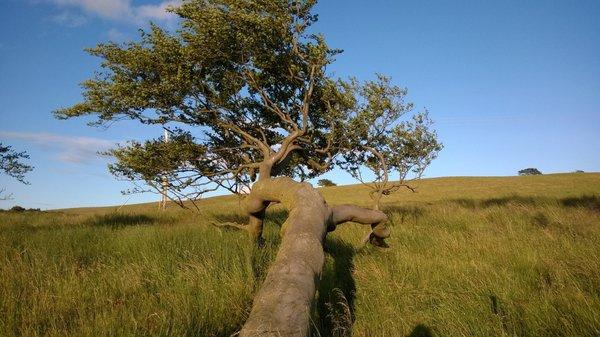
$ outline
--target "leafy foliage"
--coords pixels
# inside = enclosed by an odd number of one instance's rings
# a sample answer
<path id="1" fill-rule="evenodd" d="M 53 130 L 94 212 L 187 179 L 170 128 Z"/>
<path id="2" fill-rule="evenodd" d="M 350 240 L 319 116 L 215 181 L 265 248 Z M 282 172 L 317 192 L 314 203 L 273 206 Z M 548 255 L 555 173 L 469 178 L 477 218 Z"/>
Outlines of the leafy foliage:
<path id="1" fill-rule="evenodd" d="M 337 186 L 334 182 L 329 179 L 320 179 L 317 183 L 318 186 L 324 187 Z"/>
<path id="2" fill-rule="evenodd" d="M 539 175 L 543 174 L 536 168 L 528 168 L 518 171 L 518 174 L 522 176 L 533 175 Z"/>
<path id="3" fill-rule="evenodd" d="M 11 177 L 16 179 L 20 182 L 25 184 L 29 184 L 25 179 L 25 174 L 33 170 L 33 167 L 23 163 L 22 160 L 25 159 L 29 159 L 29 155 L 25 152 L 17 152 L 12 150 L 11 146 L 3 145 L 0 141 L 0 172 L 1 172 Z M 0 188 L 0 199 L 10 199 L 11 195 L 1 195 L 5 190 Z"/>
<path id="4" fill-rule="evenodd" d="M 110 150 L 106 153 L 115 157 L 117 161 L 109 165 L 109 171 L 119 178 L 131 181 L 136 184 L 136 188 L 124 192 L 129 193 L 135 193 L 153 191 L 162 191 L 163 187 L 170 191 L 171 200 L 175 201 L 185 208 L 184 199 L 193 200 L 199 198 L 203 193 L 216 188 L 208 186 L 210 182 L 204 177 L 215 171 L 219 163 L 210 159 L 206 155 L 206 148 L 196 142 L 189 133 L 177 129 L 171 141 L 167 142 L 162 139 L 147 140 L 143 143 L 132 141 L 126 145 Z"/>
<path id="5" fill-rule="evenodd" d="M 90 54 L 103 58 L 102 71 L 83 83 L 84 101 L 73 106 L 57 110 L 54 115 L 61 118 L 95 114 L 97 125 L 121 119 L 133 119 L 145 124 L 175 124 L 193 129 L 205 154 L 214 161 L 226 163 L 224 172 L 209 172 L 208 178 L 219 184 L 233 176 L 235 180 L 247 182 L 256 180 L 261 167 L 265 176 L 286 174 L 303 178 L 315 176 L 330 167 L 326 161 L 331 157 L 330 123 L 335 123 L 325 104 L 334 87 L 326 74 L 326 67 L 338 52 L 329 48 L 321 36 L 307 33 L 307 29 L 317 18 L 309 12 L 315 1 L 240 1 L 223 0 L 219 1 L 187 1 L 172 11 L 181 17 L 181 29 L 172 34 L 155 25 L 147 32 L 143 32 L 140 41 L 119 45 L 113 43 L 101 44 L 89 50 Z M 122 176 L 130 176 L 135 167 L 127 160 L 112 168 Z M 137 154 L 143 147 L 147 154 L 159 155 L 160 148 L 145 144 L 133 144 Z M 128 152 L 121 148 L 122 160 Z M 140 172 L 140 176 L 147 176 L 146 172 Z M 310 161 L 310 165 L 298 166 Z"/>
<path id="6" fill-rule="evenodd" d="M 118 161 L 109 168 L 118 177 L 144 182 L 155 191 L 167 179 L 170 192 L 176 198 L 193 196 L 212 188 L 224 187 L 233 192 L 243 191 L 255 180 L 283 175 L 304 179 L 315 177 L 331 169 L 340 151 L 351 157 L 352 150 L 363 151 L 375 141 L 376 148 L 387 151 L 391 148 L 398 152 L 396 158 L 389 157 L 390 167 L 412 170 L 422 162 L 412 153 L 424 150 L 415 142 L 430 141 L 431 133 L 421 132 L 426 123 L 400 125 L 388 130 L 413 105 L 404 105 L 401 100 L 406 90 L 391 85 L 388 78 L 379 75 L 378 80 L 361 84 L 354 80 L 334 79 L 326 70 L 341 51 L 329 47 L 322 36 L 309 31 L 318 18 L 311 11 L 317 0 L 210 0 L 189 0 L 170 10 L 180 17 L 180 28 L 173 33 L 154 25 L 141 33 L 140 40 L 123 44 L 107 43 L 87 50 L 102 60 L 102 69 L 82 84 L 84 91 L 82 102 L 54 112 L 59 119 L 93 114 L 97 118 L 92 125 L 100 125 L 123 119 L 135 120 L 144 124 L 159 124 L 175 130 L 177 136 L 167 145 L 158 140 L 141 143 L 132 142 L 110 152 Z M 375 165 L 376 158 L 357 153 L 351 165 Z M 384 125 L 385 134 L 374 134 L 363 126 L 374 122 Z M 411 159 L 402 163 L 393 160 L 408 153 Z"/>
<path id="7" fill-rule="evenodd" d="M 25 152 L 17 152 L 12 150 L 11 146 L 3 145 L 0 141 L 0 171 L 9 176 L 12 177 L 25 184 L 29 184 L 25 179 L 25 174 L 31 171 L 33 167 L 25 164 L 21 161 L 24 159 L 29 159 L 29 155 Z"/>
<path id="8" fill-rule="evenodd" d="M 414 190 L 405 182 L 412 173 L 412 179 L 418 179 L 443 147 L 437 139 L 437 134 L 432 128 L 432 122 L 426 111 L 412 114 L 412 118 L 404 121 L 403 117 L 412 113 L 413 104 L 405 101 L 407 90 L 391 84 L 390 78 L 379 74 L 375 81 L 367 81 L 361 85 L 354 79 L 347 88 L 356 98 L 348 115 L 349 125 L 343 149 L 337 163 L 355 178 L 370 187 L 377 206 L 382 195 L 388 195 L 403 187 Z M 367 168 L 375 175 L 372 180 L 363 177 L 362 166 Z M 390 182 L 390 174 L 395 174 L 398 182 L 394 183 Z"/>

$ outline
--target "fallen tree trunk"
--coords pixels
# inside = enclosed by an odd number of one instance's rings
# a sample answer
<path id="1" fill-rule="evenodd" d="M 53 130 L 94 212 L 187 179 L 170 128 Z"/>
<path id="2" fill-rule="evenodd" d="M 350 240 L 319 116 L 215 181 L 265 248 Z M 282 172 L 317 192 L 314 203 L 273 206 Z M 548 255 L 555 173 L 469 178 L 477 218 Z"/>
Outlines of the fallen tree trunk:
<path id="1" fill-rule="evenodd" d="M 383 239 L 389 236 L 389 231 L 385 225 L 387 218 L 384 213 L 351 205 L 329 207 L 319 192 L 308 183 L 298 183 L 289 178 L 282 177 L 258 181 L 253 187 L 251 194 L 256 201 L 266 205 L 270 202 L 278 202 L 288 209 L 289 216 L 281 228 L 282 241 L 277 255 L 267 274 L 266 279 L 255 297 L 250 314 L 240 333 L 241 337 L 288 336 L 304 337 L 309 335 L 310 327 L 310 313 L 316 290 L 316 284 L 320 276 L 324 261 L 323 242 L 327 232 L 334 230 L 337 225 L 349 221 L 370 224 L 373 228 L 370 238 L 371 242 L 377 245 L 385 244 Z"/>

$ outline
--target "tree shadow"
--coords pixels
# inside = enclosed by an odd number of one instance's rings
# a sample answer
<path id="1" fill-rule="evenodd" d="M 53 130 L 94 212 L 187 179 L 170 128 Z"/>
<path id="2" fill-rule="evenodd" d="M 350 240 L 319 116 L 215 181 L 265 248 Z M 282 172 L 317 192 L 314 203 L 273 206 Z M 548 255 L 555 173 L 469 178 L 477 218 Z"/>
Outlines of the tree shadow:
<path id="1" fill-rule="evenodd" d="M 485 199 L 453 199 L 448 202 L 454 203 L 462 207 L 472 209 L 482 209 L 492 207 L 510 205 L 539 206 L 557 203 L 562 207 L 584 208 L 596 212 L 600 212 L 600 196 L 594 195 L 584 195 L 576 197 L 556 198 L 512 195 L 504 197 Z"/>
<path id="2" fill-rule="evenodd" d="M 413 219 L 416 223 L 420 218 L 426 214 L 426 209 L 422 207 L 418 206 L 387 206 L 382 209 L 387 214 L 395 214 L 400 217 L 401 224 L 409 219 Z"/>
<path id="3" fill-rule="evenodd" d="M 229 223 L 229 222 L 233 223 L 244 224 L 248 222 L 248 217 L 239 213 L 210 213 L 210 217 L 212 217 L 213 221 L 217 222 L 218 223 Z"/>
<path id="4" fill-rule="evenodd" d="M 530 197 L 515 195 L 503 197 L 498 198 L 482 199 L 453 199 L 449 202 L 454 203 L 462 207 L 472 209 L 480 209 L 498 206 L 503 206 L 508 204 L 529 205 L 537 205 L 544 202 L 548 202 L 549 198 L 534 197 Z"/>
<path id="5" fill-rule="evenodd" d="M 354 308 L 356 285 L 352 274 L 354 267 L 353 259 L 356 253 L 356 251 L 352 245 L 336 238 L 327 238 L 324 246 L 326 253 L 332 257 L 332 261 L 327 261 L 323 269 L 321 280 L 318 289 L 318 296 L 314 316 L 316 316 L 315 324 L 320 336 L 326 336 L 345 337 L 351 335 L 352 325 L 354 321 Z"/>
<path id="6" fill-rule="evenodd" d="M 592 211 L 596 212 L 600 212 L 600 196 L 594 195 L 582 195 L 584 196 L 576 197 L 564 198 L 560 199 L 560 203 L 566 207 L 572 207 L 585 208 Z"/>
<path id="7" fill-rule="evenodd" d="M 425 325 L 423 324 L 419 324 L 405 337 L 433 337 L 433 333 L 431 329 Z"/>
<path id="8" fill-rule="evenodd" d="M 87 220 L 83 223 L 88 226 L 97 227 L 120 228 L 131 226 L 148 225 L 155 224 L 159 222 L 158 218 L 142 214 L 109 213 L 102 215 L 95 215 Z"/>

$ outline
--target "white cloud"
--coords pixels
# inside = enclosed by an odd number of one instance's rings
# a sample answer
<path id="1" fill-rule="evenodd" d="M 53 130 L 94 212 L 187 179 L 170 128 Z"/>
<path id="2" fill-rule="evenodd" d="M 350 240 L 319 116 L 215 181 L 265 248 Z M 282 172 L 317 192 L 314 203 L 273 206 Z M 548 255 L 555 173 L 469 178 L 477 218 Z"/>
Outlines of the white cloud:
<path id="1" fill-rule="evenodd" d="M 0 138 L 20 140 L 35 144 L 47 149 L 57 151 L 57 160 L 70 163 L 85 164 L 90 163 L 99 158 L 98 151 L 104 151 L 114 146 L 116 142 L 98 138 L 88 137 L 66 136 L 48 133 L 34 133 L 22 132 L 0 131 Z"/>
<path id="2" fill-rule="evenodd" d="M 72 7 L 76 7 L 81 9 L 88 13 L 94 14 L 104 18 L 109 18 L 114 19 L 125 18 L 131 15 L 131 0 L 49 0 L 59 6 L 65 7 L 69 6 Z"/>
<path id="3" fill-rule="evenodd" d="M 132 22 L 139 24 L 150 20 L 168 22 L 175 20 L 176 16 L 166 10 L 170 6 L 176 6 L 181 4 L 181 0 L 164 0 L 156 4 L 150 4 L 134 6 L 130 0 L 46 0 L 62 8 L 78 8 L 87 14 L 97 16 L 106 19 Z"/>
<path id="4" fill-rule="evenodd" d="M 174 14 L 167 11 L 167 8 L 171 7 L 175 7 L 181 4 L 181 1 L 177 0 L 172 1 L 165 1 L 157 5 L 145 5 L 139 6 L 135 9 L 136 15 L 138 18 L 154 20 L 166 21 L 170 20 L 174 18 Z"/>
<path id="5" fill-rule="evenodd" d="M 51 17 L 50 16 L 50 21 L 54 22 L 63 26 L 72 28 L 79 27 L 87 23 L 87 19 L 84 15 L 74 14 L 66 11 L 62 13 Z"/>

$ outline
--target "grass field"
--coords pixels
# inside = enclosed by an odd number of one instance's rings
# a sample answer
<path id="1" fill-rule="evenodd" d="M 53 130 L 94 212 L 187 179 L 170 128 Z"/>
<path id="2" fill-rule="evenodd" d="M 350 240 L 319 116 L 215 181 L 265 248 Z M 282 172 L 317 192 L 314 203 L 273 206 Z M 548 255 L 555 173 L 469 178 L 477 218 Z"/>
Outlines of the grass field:
<path id="1" fill-rule="evenodd" d="M 384 209 L 391 219 L 393 233 L 387 250 L 361 246 L 361 240 L 368 230 L 363 226 L 348 223 L 330 235 L 326 242 L 327 260 L 320 284 L 313 322 L 315 336 L 530 336 L 600 336 L 600 173 L 522 177 L 480 178 L 442 178 L 422 180 L 417 184 L 418 193 L 403 191 L 384 199 Z M 284 210 L 273 207 L 269 212 L 266 227 L 267 247 L 255 249 L 243 232 L 217 230 L 209 221 L 240 219 L 238 198 L 229 196 L 204 199 L 202 216 L 174 209 L 159 213 L 155 204 L 127 206 L 115 213 L 116 208 L 74 209 L 52 212 L 0 213 L 0 336 L 231 336 L 241 327 L 250 309 L 253 296 L 278 248 L 278 226 L 287 218 Z M 360 186 L 343 186 L 321 189 L 329 204 L 352 203 L 369 205 L 367 189 Z"/>

